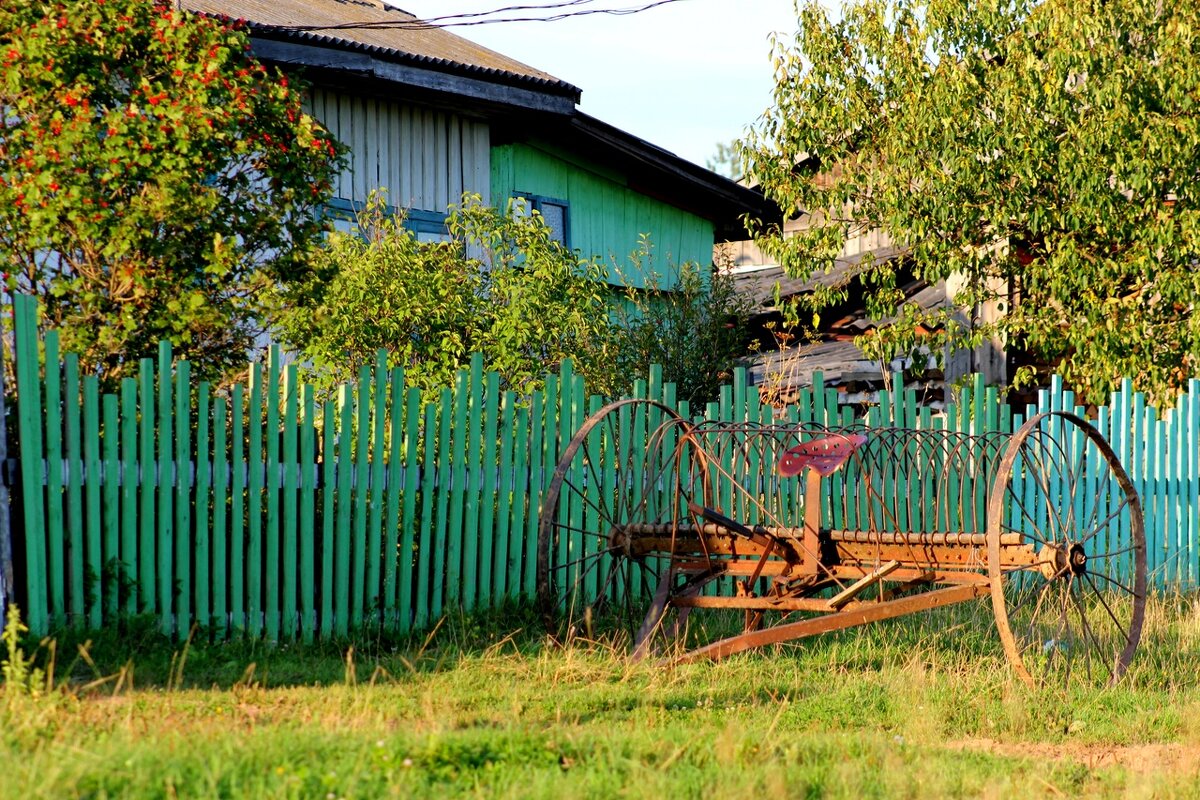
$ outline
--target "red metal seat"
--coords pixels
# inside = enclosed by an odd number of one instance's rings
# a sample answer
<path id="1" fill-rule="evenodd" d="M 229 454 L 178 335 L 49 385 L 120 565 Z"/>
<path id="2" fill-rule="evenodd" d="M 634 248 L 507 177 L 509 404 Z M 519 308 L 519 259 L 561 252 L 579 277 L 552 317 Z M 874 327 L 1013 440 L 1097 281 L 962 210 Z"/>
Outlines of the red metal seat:
<path id="1" fill-rule="evenodd" d="M 831 475 L 844 464 L 855 451 L 868 441 L 867 434 L 857 433 L 855 434 L 835 434 L 811 440 L 792 447 L 785 451 L 778 464 L 779 473 L 786 477 L 798 475 L 806 468 L 813 467 L 823 478 Z"/>

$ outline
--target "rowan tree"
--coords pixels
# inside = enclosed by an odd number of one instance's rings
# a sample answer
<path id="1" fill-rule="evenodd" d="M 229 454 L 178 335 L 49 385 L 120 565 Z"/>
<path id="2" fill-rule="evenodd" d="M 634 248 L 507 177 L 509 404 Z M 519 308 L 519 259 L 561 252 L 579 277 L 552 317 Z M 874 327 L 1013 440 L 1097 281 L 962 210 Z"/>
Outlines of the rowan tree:
<path id="1" fill-rule="evenodd" d="M 35 292 L 42 300 L 47 323 L 61 331 L 64 349 L 76 352 L 111 385 L 162 339 L 170 340 L 201 376 L 214 377 L 244 361 L 258 329 L 272 317 L 265 298 L 288 298 L 287 289 L 310 274 L 306 249 L 324 230 L 314 210 L 327 200 L 339 157 L 338 146 L 302 108 L 299 88 L 251 57 L 246 28 L 230 21 L 188 14 L 168 3 L 139 0 L 97 0 L 93 3 L 49 3 L 36 0 L 7 0 L 0 9 L 0 249 L 9 291 Z"/>
<path id="2" fill-rule="evenodd" d="M 907 313 L 892 334 L 900 341 L 915 327 L 946 324 L 953 346 L 971 346 L 996 333 L 1037 362 L 1055 364 L 1087 398 L 1100 401 L 1123 375 L 1159 399 L 1169 399 L 1200 366 L 1200 320 L 1195 313 L 1200 274 L 1200 5 L 1149 0 L 860 0 L 834 21 L 816 2 L 802 8 L 794 42 L 776 42 L 774 107 L 757 123 L 743 150 L 751 173 L 768 194 L 793 215 L 807 214 L 812 227 L 785 241 L 779 231 L 765 231 L 761 242 L 792 274 L 807 275 L 829 268 L 843 240 L 857 228 L 880 228 L 910 248 L 912 269 L 930 283 L 957 274 L 966 285 L 955 301 L 969 310 L 988 300 L 1005 304 L 1008 313 L 994 323 L 953 322 L 947 312 Z M 880 318 L 897 312 L 896 265 L 868 262 L 863 276 L 872 313 Z"/>

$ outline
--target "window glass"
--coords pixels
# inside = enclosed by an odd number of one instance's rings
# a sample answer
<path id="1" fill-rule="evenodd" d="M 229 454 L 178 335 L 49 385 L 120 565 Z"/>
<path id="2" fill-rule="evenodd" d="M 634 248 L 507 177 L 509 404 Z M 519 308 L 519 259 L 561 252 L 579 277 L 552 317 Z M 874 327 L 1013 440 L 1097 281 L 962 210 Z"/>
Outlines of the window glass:
<path id="1" fill-rule="evenodd" d="M 566 205 L 547 201 L 540 204 L 540 211 L 553 239 L 565 245 L 567 241 L 566 232 Z"/>

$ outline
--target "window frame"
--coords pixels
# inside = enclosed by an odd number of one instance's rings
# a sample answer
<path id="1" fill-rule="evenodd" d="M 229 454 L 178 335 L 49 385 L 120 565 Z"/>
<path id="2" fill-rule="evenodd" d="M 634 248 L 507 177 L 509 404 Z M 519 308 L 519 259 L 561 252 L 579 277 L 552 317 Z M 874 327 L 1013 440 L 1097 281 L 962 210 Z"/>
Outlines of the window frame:
<path id="1" fill-rule="evenodd" d="M 450 236 L 447 224 L 448 214 L 416 208 L 400 209 L 389 203 L 385 207 L 385 213 L 391 216 L 401 212 L 404 217 L 403 226 L 415 234 L 431 235 L 448 241 Z M 355 223 L 357 214 L 362 208 L 364 204 L 340 198 L 333 198 L 325 203 L 321 212 L 323 217 Z"/>
<path id="2" fill-rule="evenodd" d="M 570 222 L 571 216 L 570 205 L 567 200 L 549 196 L 526 192 L 515 192 L 514 199 L 525 200 L 530 212 L 536 211 L 545 218 L 543 210 L 543 205 L 552 205 L 562 209 L 563 219 L 563 237 L 560 242 L 567 249 L 571 248 Z"/>

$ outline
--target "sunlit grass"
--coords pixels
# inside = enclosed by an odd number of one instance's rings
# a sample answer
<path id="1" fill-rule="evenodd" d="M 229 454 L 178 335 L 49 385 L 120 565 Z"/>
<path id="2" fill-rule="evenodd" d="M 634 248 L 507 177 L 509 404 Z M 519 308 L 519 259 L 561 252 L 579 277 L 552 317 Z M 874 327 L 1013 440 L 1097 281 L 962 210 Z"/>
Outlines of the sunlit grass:
<path id="1" fill-rule="evenodd" d="M 353 643 L 309 647 L 192 643 L 180 669 L 182 650 L 137 627 L 88 647 L 88 659 L 74 659 L 78 642 L 60 640 L 55 657 L 59 689 L 39 698 L 7 691 L 0 721 L 0 797 L 446 797 L 764 796 L 795 797 L 1195 797 L 1200 793 L 1200 604 L 1192 595 L 1156 599 L 1148 608 L 1144 642 L 1125 681 L 1113 690 L 1030 691 L 1013 676 L 1000 651 L 986 600 L 739 656 L 725 661 L 670 667 L 651 661 L 632 663 L 611 644 L 549 635 L 526 609 L 448 620 L 433 632 L 398 641 L 362 636 Z"/>

